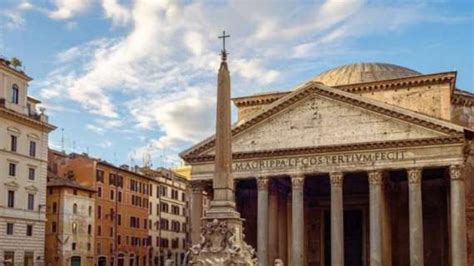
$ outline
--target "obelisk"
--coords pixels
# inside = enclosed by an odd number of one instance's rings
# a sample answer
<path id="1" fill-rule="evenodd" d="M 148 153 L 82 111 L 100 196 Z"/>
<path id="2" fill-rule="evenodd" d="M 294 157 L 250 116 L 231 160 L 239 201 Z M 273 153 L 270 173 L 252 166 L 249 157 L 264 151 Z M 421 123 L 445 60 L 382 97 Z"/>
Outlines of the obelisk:
<path id="1" fill-rule="evenodd" d="M 227 53 L 225 47 L 225 38 L 231 37 L 224 32 L 222 36 L 218 36 L 223 40 L 223 48 L 221 52 L 221 61 L 218 74 L 217 91 L 216 125 L 215 146 L 215 166 L 213 182 L 214 198 L 210 203 L 210 207 L 203 219 L 204 225 L 201 231 L 202 240 L 200 244 L 196 245 L 191 248 L 191 265 L 255 265 L 256 261 L 254 249 L 245 243 L 243 232 L 243 221 L 236 209 L 234 195 L 234 182 L 232 174 L 231 124 L 231 87 L 230 76 L 227 63 Z"/>

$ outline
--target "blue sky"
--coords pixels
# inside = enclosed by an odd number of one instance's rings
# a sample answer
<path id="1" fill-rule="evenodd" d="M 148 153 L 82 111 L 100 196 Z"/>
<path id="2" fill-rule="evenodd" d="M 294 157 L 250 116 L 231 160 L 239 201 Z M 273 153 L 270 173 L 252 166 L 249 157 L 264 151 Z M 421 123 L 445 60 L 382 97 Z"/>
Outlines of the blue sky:
<path id="1" fill-rule="evenodd" d="M 0 0 L 0 54 L 7 57 L 16 56 L 22 60 L 27 73 L 35 79 L 30 85 L 30 94 L 42 100 L 52 123 L 59 127 L 50 137 L 50 147 L 61 149 L 61 128 L 64 129 L 65 147 L 66 151 L 87 152 L 116 164 L 129 163 L 141 164 L 148 155 L 154 166 L 173 166 L 180 162 L 176 156 L 179 152 L 211 134 L 214 129 L 215 87 L 220 45 L 217 36 L 224 28 L 232 35 L 227 46 L 229 51 L 233 96 L 241 96 L 266 91 L 285 90 L 330 68 L 343 64 L 358 62 L 385 62 L 401 65 L 425 73 L 458 70 L 457 87 L 474 91 L 474 5 L 472 1 L 374 1 L 352 0 L 302 1 L 253 1 L 249 0 L 196 2 L 192 1 L 132 0 Z"/>

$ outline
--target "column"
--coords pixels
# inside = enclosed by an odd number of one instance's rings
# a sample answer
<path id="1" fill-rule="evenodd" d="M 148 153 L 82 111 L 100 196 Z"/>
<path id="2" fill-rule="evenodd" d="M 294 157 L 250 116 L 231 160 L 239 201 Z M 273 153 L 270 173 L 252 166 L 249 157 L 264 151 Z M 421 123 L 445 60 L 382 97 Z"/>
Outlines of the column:
<path id="1" fill-rule="evenodd" d="M 344 237 L 343 204 L 343 174 L 339 172 L 335 173 L 330 173 L 331 193 L 331 211 L 330 209 L 331 217 L 331 259 L 332 265 L 344 265 Z"/>
<path id="2" fill-rule="evenodd" d="M 421 169 L 417 168 L 408 170 L 409 204 L 409 217 L 410 247 L 409 245 L 410 253 L 410 265 L 414 266 L 417 265 L 424 265 L 423 242 L 423 227 L 422 204 L 422 173 Z"/>
<path id="3" fill-rule="evenodd" d="M 290 243 L 292 240 L 292 194 L 290 193 L 288 193 L 286 203 L 287 201 L 287 243 Z M 292 265 L 292 246 L 291 244 L 287 244 L 287 256 L 288 262 L 284 264 L 286 265 Z"/>
<path id="4" fill-rule="evenodd" d="M 275 260 L 278 256 L 278 244 L 279 240 L 278 239 L 278 189 L 274 179 L 273 182 L 270 182 L 269 198 L 268 215 L 269 219 L 268 228 L 268 264 L 273 265 Z"/>
<path id="5" fill-rule="evenodd" d="M 268 177 L 262 177 L 257 179 L 258 198 L 258 202 L 257 227 L 257 248 L 258 266 L 268 266 L 268 253 L 267 249 L 268 243 Z"/>
<path id="6" fill-rule="evenodd" d="M 465 183 L 461 165 L 453 165 L 449 167 L 450 177 L 450 205 L 451 227 L 451 258 L 453 266 L 462 266 L 467 265 L 467 254 L 465 208 Z"/>
<path id="7" fill-rule="evenodd" d="M 370 266 L 382 266 L 382 229 L 381 225 L 382 217 L 382 202 L 383 194 L 382 189 L 383 180 L 381 171 L 373 171 L 368 173 L 369 179 L 369 213 L 370 219 L 369 223 L 370 231 Z"/>
<path id="8" fill-rule="evenodd" d="M 201 220 L 203 213 L 203 186 L 202 182 L 193 181 L 195 182 L 191 182 L 192 193 L 191 196 L 191 239 L 192 245 L 199 244 L 200 242 Z"/>
<path id="9" fill-rule="evenodd" d="M 282 190 L 281 189 L 279 196 L 278 217 L 278 257 L 283 261 L 285 265 L 288 265 L 287 254 L 287 204 L 286 200 L 287 198 L 286 191 Z"/>
<path id="10" fill-rule="evenodd" d="M 302 266 L 304 262 L 304 199 L 303 194 L 304 176 L 302 175 L 291 176 L 292 188 L 292 265 L 297 266 Z"/>

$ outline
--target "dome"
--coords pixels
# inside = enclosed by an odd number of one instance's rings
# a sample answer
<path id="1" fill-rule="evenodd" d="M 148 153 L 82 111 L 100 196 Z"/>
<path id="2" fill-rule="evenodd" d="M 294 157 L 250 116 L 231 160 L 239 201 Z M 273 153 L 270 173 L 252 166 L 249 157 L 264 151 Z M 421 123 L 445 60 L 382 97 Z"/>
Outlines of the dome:
<path id="1" fill-rule="evenodd" d="M 420 75 L 421 73 L 401 66 L 383 63 L 357 63 L 355 64 L 348 64 L 331 69 L 320 74 L 312 79 L 314 81 L 320 82 L 328 86 L 333 86 L 353 84 L 401 78 Z"/>

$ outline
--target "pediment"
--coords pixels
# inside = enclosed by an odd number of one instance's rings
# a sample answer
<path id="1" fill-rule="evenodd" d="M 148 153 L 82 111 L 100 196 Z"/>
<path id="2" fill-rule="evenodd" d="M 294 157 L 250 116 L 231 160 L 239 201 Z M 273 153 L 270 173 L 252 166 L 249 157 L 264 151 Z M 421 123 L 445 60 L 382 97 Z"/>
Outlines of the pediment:
<path id="1" fill-rule="evenodd" d="M 19 184 L 16 181 L 12 180 L 13 181 L 5 182 L 4 185 L 10 189 L 14 189 L 15 190 L 19 188 Z"/>
<path id="2" fill-rule="evenodd" d="M 28 185 L 30 186 L 26 186 L 25 189 L 26 190 L 32 193 L 34 193 L 38 192 L 38 188 L 33 185 Z"/>
<path id="3" fill-rule="evenodd" d="M 377 143 L 453 137 L 458 137 L 464 135 L 464 128 L 454 124 L 381 102 L 327 87 L 319 83 L 310 82 L 290 94 L 276 101 L 256 114 L 243 124 L 235 126 L 232 131 L 232 153 L 249 153 L 263 151 L 324 147 L 342 145 L 357 145 L 365 143 Z M 180 154 L 184 159 L 198 156 L 208 156 L 214 154 L 214 136 Z"/>

